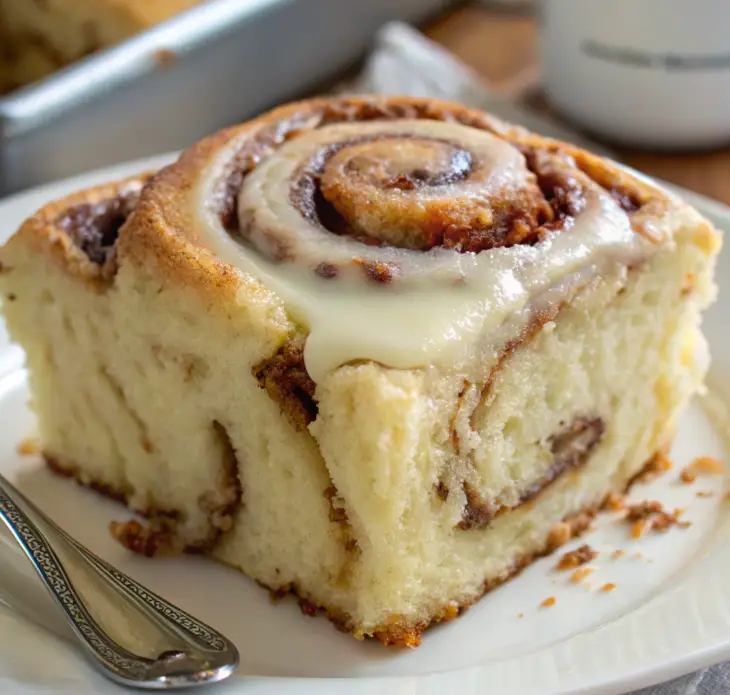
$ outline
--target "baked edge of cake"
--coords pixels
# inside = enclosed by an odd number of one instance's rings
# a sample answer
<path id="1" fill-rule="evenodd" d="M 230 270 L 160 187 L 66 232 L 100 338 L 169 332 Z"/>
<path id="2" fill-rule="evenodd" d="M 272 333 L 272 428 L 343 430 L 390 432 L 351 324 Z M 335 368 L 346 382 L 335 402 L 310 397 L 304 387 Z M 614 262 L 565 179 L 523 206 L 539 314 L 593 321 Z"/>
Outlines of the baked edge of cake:
<path id="1" fill-rule="evenodd" d="M 248 580 L 269 591 L 272 600 L 278 601 L 291 595 L 297 602 L 303 615 L 313 617 L 321 613 L 341 632 L 349 633 L 359 640 L 371 638 L 386 646 L 413 648 L 419 646 L 424 632 L 440 623 L 454 620 L 488 593 L 514 578 L 536 561 L 549 555 L 572 540 L 581 536 L 604 506 L 607 499 L 618 492 L 627 493 L 634 483 L 640 480 L 645 472 L 653 469 L 653 462 L 657 454 L 653 454 L 639 472 L 633 475 L 622 491 L 610 491 L 600 504 L 592 504 L 569 515 L 552 527 L 542 548 L 525 556 L 516 558 L 511 569 L 505 574 L 486 581 L 481 593 L 465 600 L 449 599 L 441 606 L 423 617 L 410 621 L 396 615 L 392 621 L 377 626 L 366 636 L 353 623 L 351 617 L 339 609 L 317 603 L 295 585 L 270 586 L 241 573 Z M 153 557 L 157 552 L 156 542 L 165 548 L 172 532 L 165 523 L 169 516 L 166 511 L 152 508 L 144 512 L 134 511 L 147 519 L 158 522 L 156 530 L 145 534 L 145 545 L 139 544 L 137 538 L 127 539 L 114 530 L 119 529 L 124 535 L 124 529 L 130 522 L 110 522 L 111 535 L 125 547 L 136 554 Z M 69 462 L 61 462 L 53 456 L 43 453 L 42 457 L 48 469 L 57 476 L 68 478 L 81 487 L 88 489 L 110 500 L 126 506 L 127 494 L 106 483 L 93 480 L 78 466 Z M 206 553 L 204 548 L 184 549 L 189 554 Z M 658 452 L 664 452 L 668 447 L 662 446 Z M 133 528 L 139 523 L 132 520 Z"/>

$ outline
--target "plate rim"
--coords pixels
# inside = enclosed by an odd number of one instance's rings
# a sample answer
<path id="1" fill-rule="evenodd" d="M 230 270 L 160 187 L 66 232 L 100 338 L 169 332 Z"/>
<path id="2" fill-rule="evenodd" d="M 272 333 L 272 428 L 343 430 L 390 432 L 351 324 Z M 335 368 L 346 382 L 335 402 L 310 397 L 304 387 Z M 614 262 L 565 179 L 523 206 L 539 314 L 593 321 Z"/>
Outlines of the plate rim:
<path id="1" fill-rule="evenodd" d="M 458 689 L 466 695 L 481 693 L 480 687 L 490 678 L 490 668 L 499 663 L 507 664 L 526 657 L 515 656 L 501 661 L 494 661 L 430 674 L 356 677 L 248 676 L 242 674 L 216 686 L 221 693 L 250 693 L 254 695 L 288 695 L 305 691 L 327 695 L 346 692 L 350 695 L 364 695 L 376 687 L 378 692 L 398 694 L 427 695 L 443 692 L 444 688 Z M 670 680 L 730 658 L 730 621 L 723 638 L 689 650 L 680 657 L 662 661 L 661 657 L 649 658 L 647 664 L 626 672 L 619 672 L 609 680 L 601 676 L 594 680 L 583 673 L 575 680 L 541 695 L 616 695 Z M 136 172 L 159 168 L 173 161 L 177 152 L 132 160 L 97 169 L 37 187 L 0 199 L 0 220 L 6 209 L 22 206 L 36 209 L 45 202 L 77 189 L 130 175 Z M 677 186 L 654 179 L 623 164 L 616 165 L 649 182 L 672 191 L 713 221 L 730 230 L 730 206 Z M 563 645 L 600 632 L 605 628 L 628 619 L 637 610 L 643 610 L 655 603 L 658 597 L 653 595 L 639 608 L 624 615 L 608 624 L 574 636 L 560 643 L 547 646 L 527 656 L 546 655 Z M 61 694 L 86 692 L 99 694 L 98 685 L 79 672 L 78 677 L 51 691 Z M 0 343 L 0 379 L 4 379 L 19 366 L 17 357 L 6 361 L 2 359 L 12 347 Z M 696 568 L 666 593 L 685 588 L 698 580 Z M 15 229 L 0 231 L 0 244 L 4 243 Z M 108 683 L 109 692 L 116 692 L 118 687 Z M 33 692 L 35 686 L 21 686 Z M 48 692 L 42 685 L 37 692 Z"/>

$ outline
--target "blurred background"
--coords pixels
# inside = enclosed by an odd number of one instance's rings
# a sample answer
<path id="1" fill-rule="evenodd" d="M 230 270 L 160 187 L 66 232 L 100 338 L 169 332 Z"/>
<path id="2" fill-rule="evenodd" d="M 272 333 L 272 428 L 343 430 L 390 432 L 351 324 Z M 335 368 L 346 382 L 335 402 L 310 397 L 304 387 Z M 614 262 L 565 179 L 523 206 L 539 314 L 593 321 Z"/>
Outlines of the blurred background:
<path id="1" fill-rule="evenodd" d="M 720 0 L 668 3 L 663 0 L 589 0 L 477 0 L 470 2 L 427 0 L 0 0 L 0 196 L 97 167 L 180 149 L 222 126 L 244 120 L 285 100 L 335 91 L 405 93 L 451 98 L 481 107 L 544 133 L 573 140 L 655 176 L 730 203 L 730 37 L 730 3 Z"/>

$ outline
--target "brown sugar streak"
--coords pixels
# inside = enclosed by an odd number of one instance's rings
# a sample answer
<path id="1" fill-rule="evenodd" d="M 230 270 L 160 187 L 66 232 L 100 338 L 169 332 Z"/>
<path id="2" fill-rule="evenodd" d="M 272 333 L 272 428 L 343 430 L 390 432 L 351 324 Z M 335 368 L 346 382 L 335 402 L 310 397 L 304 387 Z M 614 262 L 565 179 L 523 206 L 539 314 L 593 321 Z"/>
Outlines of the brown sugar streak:
<path id="1" fill-rule="evenodd" d="M 318 408 L 315 398 L 315 385 L 306 370 L 303 359 L 303 343 L 288 341 L 271 357 L 254 366 L 252 371 L 259 384 L 280 407 L 292 426 L 299 431 L 304 431 L 317 416 Z"/>
<path id="2" fill-rule="evenodd" d="M 482 529 L 497 516 L 516 509 L 538 497 L 549 485 L 555 482 L 567 471 L 578 468 L 587 462 L 594 447 L 600 442 L 604 429 L 603 421 L 599 418 L 588 418 L 578 417 L 568 427 L 550 438 L 551 448 L 553 455 L 553 463 L 544 473 L 540 480 L 534 482 L 523 490 L 518 503 L 509 507 L 488 504 L 481 495 L 470 483 L 465 481 L 463 485 L 466 501 L 461 520 L 457 526 L 460 530 Z"/>

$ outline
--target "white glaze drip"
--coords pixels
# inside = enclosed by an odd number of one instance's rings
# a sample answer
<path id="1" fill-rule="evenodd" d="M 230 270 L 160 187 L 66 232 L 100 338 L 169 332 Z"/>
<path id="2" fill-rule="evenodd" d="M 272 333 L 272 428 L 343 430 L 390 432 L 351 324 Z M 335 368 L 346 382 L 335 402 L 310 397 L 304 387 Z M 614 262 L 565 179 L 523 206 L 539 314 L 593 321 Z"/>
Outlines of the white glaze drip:
<path id="1" fill-rule="evenodd" d="M 259 228 L 298 234 L 323 256 L 351 259 L 356 256 L 397 262 L 405 266 L 404 281 L 387 287 L 366 281 L 363 274 L 353 271 L 331 280 L 314 275 L 315 256 L 307 256 L 303 262 L 275 262 L 230 235 L 222 226 L 213 193 L 240 141 L 220 150 L 200 179 L 197 210 L 206 245 L 224 262 L 254 276 L 281 298 L 292 318 L 309 332 L 304 355 L 306 368 L 315 383 L 339 366 L 357 359 L 370 360 L 395 368 L 441 367 L 458 368 L 491 345 L 496 349 L 521 331 L 537 303 L 555 304 L 569 299 L 576 286 L 618 264 L 627 264 L 646 256 L 652 246 L 632 230 L 628 216 L 608 194 L 597 187 L 589 189 L 586 205 L 569 229 L 556 232 L 538 244 L 498 248 L 476 254 L 440 248 L 425 252 L 386 247 L 371 247 L 324 231 L 309 222 L 290 203 L 291 178 L 300 163 L 323 144 L 370 133 L 405 133 L 429 136 L 491 153 L 495 170 L 489 192 L 523 184 L 530 175 L 518 151 L 494 136 L 459 124 L 417 120 L 410 121 L 339 124 L 304 133 L 279 148 L 248 174 L 239 197 L 239 212 L 254 217 Z M 469 191 L 473 195 L 485 195 L 485 189 Z"/>

